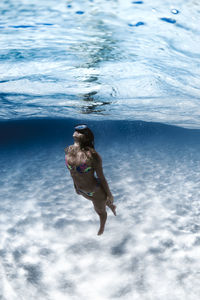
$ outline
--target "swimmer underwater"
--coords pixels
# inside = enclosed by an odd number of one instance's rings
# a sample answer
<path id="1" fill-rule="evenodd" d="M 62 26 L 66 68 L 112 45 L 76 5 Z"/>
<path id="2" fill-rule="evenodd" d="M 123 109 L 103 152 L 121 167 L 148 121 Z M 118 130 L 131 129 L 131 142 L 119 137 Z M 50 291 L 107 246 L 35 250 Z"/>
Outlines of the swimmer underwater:
<path id="1" fill-rule="evenodd" d="M 116 217 L 116 207 L 113 203 L 113 197 L 106 180 L 103 171 L 102 164 L 102 160 L 100 156 L 96 151 L 94 147 L 94 136 L 91 130 L 86 124 L 76 125 L 73 136 L 74 144 L 70 146 L 65 148 L 65 159 L 66 165 L 70 172 L 71 176 L 73 180 L 76 193 L 92 201 L 94 208 L 100 219 L 100 227 L 97 235 L 103 234 L 107 218 L 106 205 L 110 208 Z M 96 172 L 97 177 L 94 176 Z"/>

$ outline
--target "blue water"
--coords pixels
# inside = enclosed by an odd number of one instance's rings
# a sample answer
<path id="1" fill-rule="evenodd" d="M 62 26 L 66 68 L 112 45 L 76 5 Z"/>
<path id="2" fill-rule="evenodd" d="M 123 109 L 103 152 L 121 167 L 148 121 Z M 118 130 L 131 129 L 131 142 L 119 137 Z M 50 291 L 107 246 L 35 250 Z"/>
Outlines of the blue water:
<path id="1" fill-rule="evenodd" d="M 174 1 L 117 1 L 96 0 L 92 1 L 66 1 L 62 0 L 55 4 L 53 0 L 17 1 L 1 1 L 0 8 L 1 13 L 0 30 L 1 35 L 0 46 L 0 56 L 1 64 L 0 68 L 1 106 L 0 115 L 1 119 L 15 119 L 30 117 L 83 117 L 89 119 L 117 119 L 140 120 L 166 123 L 191 128 L 200 128 L 199 90 L 200 76 L 200 32 L 199 27 L 200 7 L 197 1 L 178 0 Z"/>
<path id="2" fill-rule="evenodd" d="M 114 299 L 133 300 L 198 300 L 200 296 L 200 249 L 200 105 L 200 46 L 199 29 L 200 7 L 198 1 L 164 1 L 92 0 L 88 1 L 18 0 L 3 0 L 0 4 L 0 164 L 0 299 L 5 300 L 86 300 L 109 300 Z M 98 218 L 89 201 L 75 194 L 72 182 L 64 162 L 64 148 L 72 142 L 73 125 L 85 121 L 94 132 L 96 150 L 102 155 L 104 171 L 117 206 L 117 218 L 108 211 L 108 218 L 104 234 L 100 237 L 96 235 L 98 230 Z"/>

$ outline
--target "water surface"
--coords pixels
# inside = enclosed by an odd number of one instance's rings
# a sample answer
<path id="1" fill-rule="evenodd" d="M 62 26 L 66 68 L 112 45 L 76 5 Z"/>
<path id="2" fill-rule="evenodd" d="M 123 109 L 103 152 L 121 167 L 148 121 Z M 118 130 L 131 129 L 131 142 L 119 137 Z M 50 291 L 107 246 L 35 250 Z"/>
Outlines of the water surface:
<path id="1" fill-rule="evenodd" d="M 1 32 L 0 69 L 1 106 L 0 115 L 2 119 L 12 119 L 24 117 L 80 117 L 97 119 L 121 119 L 155 121 L 191 128 L 200 128 L 199 114 L 200 54 L 199 22 L 200 14 L 200 7 L 197 1 L 140 1 L 97 1 L 66 1 L 62 0 L 55 4 L 55 1 L 27 1 L 19 0 L 17 1 L 2 1 L 0 5 L 1 11 L 0 34 Z"/>

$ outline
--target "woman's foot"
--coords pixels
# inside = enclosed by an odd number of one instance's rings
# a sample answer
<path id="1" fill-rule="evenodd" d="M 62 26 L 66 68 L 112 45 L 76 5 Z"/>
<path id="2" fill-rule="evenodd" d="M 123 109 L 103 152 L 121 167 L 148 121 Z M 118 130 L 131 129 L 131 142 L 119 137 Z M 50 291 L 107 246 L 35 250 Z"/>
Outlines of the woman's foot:
<path id="1" fill-rule="evenodd" d="M 99 235 L 103 234 L 104 230 L 107 217 L 107 213 L 104 207 L 103 211 L 101 210 L 96 210 L 100 218 L 100 227 L 98 232 L 98 236 Z"/>
<path id="2" fill-rule="evenodd" d="M 100 228 L 97 235 L 102 235 L 104 231 L 104 226 L 102 229 L 100 226 Z"/>

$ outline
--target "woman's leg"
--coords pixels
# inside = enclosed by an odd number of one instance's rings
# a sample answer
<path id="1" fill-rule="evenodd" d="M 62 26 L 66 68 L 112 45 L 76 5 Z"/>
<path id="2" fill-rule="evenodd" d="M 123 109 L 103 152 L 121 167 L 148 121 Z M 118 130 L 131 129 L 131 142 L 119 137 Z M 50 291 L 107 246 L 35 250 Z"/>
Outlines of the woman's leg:
<path id="1" fill-rule="evenodd" d="M 100 220 L 100 227 L 98 232 L 98 236 L 99 235 L 103 234 L 105 227 L 105 225 L 107 218 L 106 206 L 108 206 L 112 211 L 115 216 L 116 214 L 116 210 L 115 212 L 116 206 L 110 201 L 106 201 L 106 195 L 103 189 L 99 186 L 96 190 L 93 196 L 93 197 L 88 196 L 84 193 L 80 191 L 80 194 L 86 198 L 92 201 L 93 203 L 94 208 L 96 212 L 99 216 Z"/>
<path id="2" fill-rule="evenodd" d="M 93 205 L 96 212 L 99 216 L 100 220 L 100 227 L 98 232 L 98 236 L 99 235 L 103 234 L 105 226 L 106 220 L 107 220 L 106 203 L 106 195 L 103 189 L 99 186 L 96 190 L 92 198 Z"/>
<path id="3" fill-rule="evenodd" d="M 99 216 L 100 220 L 100 227 L 98 232 L 98 236 L 99 235 L 103 234 L 105 226 L 105 225 L 107 218 L 107 214 L 105 206 L 104 208 L 99 208 L 98 205 L 97 207 L 93 201 L 94 207 L 94 208 L 96 212 Z"/>

